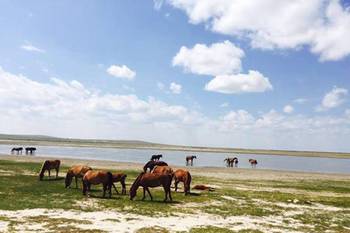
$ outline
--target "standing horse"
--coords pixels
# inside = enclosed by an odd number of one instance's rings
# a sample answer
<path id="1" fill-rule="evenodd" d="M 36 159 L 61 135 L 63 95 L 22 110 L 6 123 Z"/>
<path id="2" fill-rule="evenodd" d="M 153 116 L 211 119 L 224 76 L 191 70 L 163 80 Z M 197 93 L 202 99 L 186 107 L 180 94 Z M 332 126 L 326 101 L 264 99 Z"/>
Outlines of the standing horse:
<path id="1" fill-rule="evenodd" d="M 167 166 L 169 165 L 165 162 L 161 161 L 153 161 L 151 160 L 145 164 L 143 168 L 144 172 L 148 172 L 147 171 L 148 168 L 151 172 L 155 166 Z"/>
<path id="2" fill-rule="evenodd" d="M 191 179 L 192 179 L 190 173 L 188 171 L 181 169 L 177 169 L 174 174 L 175 188 L 175 192 L 177 192 L 179 182 L 183 182 L 184 186 L 184 191 L 185 195 L 189 194 L 190 193 L 190 189 Z"/>
<path id="3" fill-rule="evenodd" d="M 25 149 L 25 153 L 26 155 L 30 154 L 31 155 L 35 153 L 36 149 L 35 147 L 26 147 Z"/>
<path id="4" fill-rule="evenodd" d="M 158 174 L 141 172 L 135 180 L 130 189 L 130 200 L 133 200 L 137 193 L 137 190 L 140 186 L 143 187 L 143 196 L 142 201 L 143 199 L 144 201 L 146 190 L 149 195 L 152 201 L 154 199 L 153 198 L 149 190 L 149 187 L 156 187 L 163 186 L 164 191 L 165 193 L 165 197 L 164 202 L 168 201 L 168 196 L 171 202 L 172 201 L 171 192 L 171 188 L 170 190 L 172 178 L 172 175 Z"/>
<path id="5" fill-rule="evenodd" d="M 113 186 L 117 194 L 119 194 L 119 193 L 116 187 L 115 188 L 114 182 L 120 182 L 122 187 L 122 195 L 125 195 L 126 193 L 126 186 L 125 182 L 127 175 L 123 173 L 115 173 L 111 174 L 113 175 Z"/>
<path id="6" fill-rule="evenodd" d="M 224 162 L 226 162 L 226 166 L 229 167 L 233 167 L 234 164 L 236 168 L 237 167 L 238 161 L 239 160 L 235 157 L 233 158 L 229 158 L 229 157 L 225 159 Z"/>
<path id="7" fill-rule="evenodd" d="M 15 150 L 17 155 L 22 154 L 23 148 L 24 147 L 15 147 L 11 149 L 11 154 L 14 154 Z"/>
<path id="8" fill-rule="evenodd" d="M 157 174 L 164 174 L 173 176 L 173 172 L 174 173 L 172 168 L 168 166 L 155 166 L 153 170 L 152 169 L 152 173 Z"/>
<path id="9" fill-rule="evenodd" d="M 56 171 L 56 178 L 57 180 L 58 176 L 60 164 L 61 163 L 60 160 L 46 160 L 42 165 L 41 170 L 39 176 L 39 180 L 43 180 L 44 175 L 45 171 L 48 171 L 49 178 L 50 176 L 50 170 L 55 169 Z"/>
<path id="10" fill-rule="evenodd" d="M 193 159 L 196 159 L 198 157 L 194 156 L 187 156 L 186 159 L 186 166 L 190 166 L 188 165 L 193 166 Z"/>
<path id="11" fill-rule="evenodd" d="M 73 177 L 75 177 L 76 188 L 78 188 L 78 178 L 83 178 L 83 177 L 87 171 L 92 170 L 92 168 L 88 166 L 80 165 L 75 165 L 71 167 L 67 172 L 65 180 L 65 186 L 66 188 L 70 187 L 70 186 L 72 182 Z"/>
<path id="12" fill-rule="evenodd" d="M 249 159 L 249 163 L 251 164 L 252 168 L 255 168 L 258 163 L 257 160 L 253 159 Z"/>
<path id="13" fill-rule="evenodd" d="M 162 154 L 157 154 L 159 155 L 152 155 L 150 160 L 157 161 L 159 161 L 161 157 L 162 158 L 163 157 Z"/>
<path id="14" fill-rule="evenodd" d="M 83 178 L 83 195 L 85 195 L 90 196 L 89 195 L 92 183 L 94 185 L 102 184 L 103 186 L 103 197 L 105 197 L 105 194 L 107 190 L 109 194 L 109 199 L 112 195 L 113 177 L 113 176 L 111 172 L 88 170 L 85 174 Z"/>

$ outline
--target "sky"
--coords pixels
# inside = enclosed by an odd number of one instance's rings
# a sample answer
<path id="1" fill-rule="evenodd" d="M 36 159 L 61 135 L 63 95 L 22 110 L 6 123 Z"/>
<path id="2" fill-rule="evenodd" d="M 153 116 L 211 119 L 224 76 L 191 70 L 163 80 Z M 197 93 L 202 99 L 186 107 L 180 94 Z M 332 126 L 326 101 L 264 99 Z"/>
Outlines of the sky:
<path id="1" fill-rule="evenodd" d="M 0 133 L 49 135 L 58 137 L 139 140 L 162 143 L 200 146 L 331 151 L 350 151 L 350 106 L 349 102 L 350 74 L 350 1 L 326 0 L 268 0 L 264 1 L 212 0 L 198 0 L 88 1 L 0 0 Z"/>

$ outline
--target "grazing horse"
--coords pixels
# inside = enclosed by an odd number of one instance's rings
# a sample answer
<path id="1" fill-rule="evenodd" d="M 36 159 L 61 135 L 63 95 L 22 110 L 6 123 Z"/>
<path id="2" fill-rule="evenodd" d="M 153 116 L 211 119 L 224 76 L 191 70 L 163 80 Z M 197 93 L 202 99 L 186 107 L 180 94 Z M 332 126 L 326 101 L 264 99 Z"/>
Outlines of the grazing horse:
<path id="1" fill-rule="evenodd" d="M 65 186 L 66 188 L 70 187 L 70 186 L 72 182 L 73 177 L 75 177 L 76 188 L 78 188 L 78 178 L 83 178 L 83 177 L 87 171 L 92 170 L 92 168 L 88 166 L 80 165 L 75 165 L 71 167 L 67 172 L 65 180 Z"/>
<path id="2" fill-rule="evenodd" d="M 157 154 L 159 155 L 152 155 L 150 160 L 157 161 L 159 161 L 161 157 L 162 158 L 163 157 L 162 154 Z"/>
<path id="3" fill-rule="evenodd" d="M 174 173 L 172 168 L 168 166 L 155 166 L 153 170 L 152 169 L 152 173 L 157 174 L 164 174 L 173 176 L 173 172 Z"/>
<path id="4" fill-rule="evenodd" d="M 118 190 L 117 189 L 114 184 L 114 182 L 120 182 L 122 187 L 122 195 L 126 194 L 126 186 L 125 182 L 127 175 L 123 173 L 114 173 L 112 174 L 113 176 L 113 186 L 117 194 L 119 194 Z"/>
<path id="5" fill-rule="evenodd" d="M 227 167 L 233 167 L 234 164 L 236 168 L 238 163 L 238 158 L 234 157 L 235 158 L 228 158 L 230 157 L 226 158 L 224 161 L 226 162 Z"/>
<path id="6" fill-rule="evenodd" d="M 184 191 L 185 195 L 189 194 L 190 193 L 190 189 L 191 179 L 192 179 L 190 173 L 188 171 L 181 169 L 177 169 L 174 174 L 175 188 L 175 192 L 176 192 L 178 188 L 178 184 L 179 182 L 183 182 L 184 186 Z"/>
<path id="7" fill-rule="evenodd" d="M 11 149 L 11 154 L 14 154 L 15 150 L 17 155 L 22 154 L 23 148 L 24 147 L 15 147 Z"/>
<path id="8" fill-rule="evenodd" d="M 26 147 L 25 149 L 25 153 L 26 155 L 30 154 L 31 155 L 35 153 L 36 149 L 35 147 Z"/>
<path id="9" fill-rule="evenodd" d="M 56 171 L 56 179 L 57 179 L 59 171 L 60 163 L 61 163 L 60 160 L 46 160 L 42 165 L 41 170 L 39 176 L 39 180 L 43 180 L 44 175 L 45 171 L 49 171 L 48 172 L 50 178 L 50 170 L 55 169 Z"/>
<path id="10" fill-rule="evenodd" d="M 103 186 L 103 197 L 105 197 L 105 194 L 107 190 L 109 194 L 109 199 L 112 195 L 113 178 L 113 174 L 110 172 L 102 171 L 98 171 L 88 170 L 83 177 L 83 195 L 85 195 L 90 196 L 89 195 L 92 183 L 94 185 L 102 184 Z"/>
<path id="11" fill-rule="evenodd" d="M 147 172 L 148 167 L 151 172 L 155 166 L 167 166 L 169 165 L 165 162 L 161 161 L 153 161 L 151 160 L 145 164 L 143 168 L 144 172 Z"/>
<path id="12" fill-rule="evenodd" d="M 249 159 L 249 163 L 251 164 L 252 168 L 255 168 L 258 163 L 257 160 L 253 159 Z"/>
<path id="13" fill-rule="evenodd" d="M 171 202 L 172 201 L 171 192 L 171 188 L 170 190 L 171 185 L 172 177 L 171 175 L 161 174 L 149 173 L 141 172 L 135 180 L 130 189 L 130 200 L 133 200 L 137 193 L 137 190 L 140 186 L 143 187 L 143 196 L 142 201 L 143 199 L 144 201 L 146 190 L 149 195 L 152 201 L 154 199 L 153 198 L 149 190 L 149 187 L 156 187 L 163 186 L 164 191 L 165 193 L 165 197 L 164 202 L 168 201 L 168 196 Z"/>
<path id="14" fill-rule="evenodd" d="M 186 166 L 190 166 L 188 165 L 193 166 L 193 159 L 196 159 L 198 157 L 194 156 L 187 156 L 186 159 Z"/>

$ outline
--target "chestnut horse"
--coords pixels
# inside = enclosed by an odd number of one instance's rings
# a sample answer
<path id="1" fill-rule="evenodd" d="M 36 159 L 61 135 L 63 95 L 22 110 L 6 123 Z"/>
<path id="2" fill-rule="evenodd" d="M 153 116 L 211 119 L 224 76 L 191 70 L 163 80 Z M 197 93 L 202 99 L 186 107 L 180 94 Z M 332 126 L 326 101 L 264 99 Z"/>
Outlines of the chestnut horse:
<path id="1" fill-rule="evenodd" d="M 193 166 L 193 159 L 196 159 L 198 157 L 194 156 L 187 156 L 186 159 L 186 166 L 190 166 L 188 165 Z"/>
<path id="2" fill-rule="evenodd" d="M 188 171 L 181 169 L 177 169 L 174 174 L 175 188 L 175 192 L 176 192 L 178 188 L 178 184 L 179 182 L 183 182 L 184 186 L 184 191 L 185 195 L 189 194 L 190 193 L 190 189 L 191 179 L 192 179 L 190 173 Z"/>
<path id="3" fill-rule="evenodd" d="M 126 194 L 126 186 L 125 182 L 127 175 L 123 173 L 113 173 L 113 184 L 112 184 L 117 194 L 119 194 L 118 190 L 117 189 L 114 184 L 114 182 L 120 182 L 122 187 L 122 195 Z"/>
<path id="4" fill-rule="evenodd" d="M 113 176 L 111 172 L 88 170 L 83 177 L 83 195 L 85 195 L 90 196 L 89 195 L 92 183 L 94 185 L 102 184 L 103 186 L 103 197 L 105 197 L 106 189 L 108 192 L 110 197 L 112 196 Z"/>
<path id="5" fill-rule="evenodd" d="M 75 177 L 76 188 L 78 188 L 78 178 L 83 178 L 83 177 L 87 171 L 92 170 L 92 168 L 88 166 L 80 165 L 75 165 L 71 167 L 67 172 L 65 180 L 65 186 L 66 188 L 70 187 L 70 186 L 72 182 L 73 177 Z"/>
<path id="6" fill-rule="evenodd" d="M 249 159 L 249 163 L 251 164 L 252 168 L 255 168 L 258 163 L 257 160 L 253 159 Z"/>
<path id="7" fill-rule="evenodd" d="M 159 174 L 164 174 L 173 176 L 173 172 L 174 173 L 172 168 L 168 166 L 155 166 L 153 170 L 152 169 L 152 173 Z"/>
<path id="8" fill-rule="evenodd" d="M 59 171 L 60 163 L 61 163 L 60 160 L 46 160 L 42 165 L 41 170 L 39 174 L 39 180 L 43 180 L 44 175 L 45 171 L 49 171 L 48 172 L 50 178 L 50 170 L 55 169 L 56 171 L 56 179 L 57 179 Z"/>
<path id="9" fill-rule="evenodd" d="M 141 172 L 135 180 L 130 189 L 130 200 L 133 200 L 137 193 L 137 189 L 141 186 L 143 187 L 143 196 L 142 201 L 143 199 L 144 201 L 146 190 L 149 195 L 152 201 L 154 199 L 153 198 L 149 190 L 149 187 L 154 187 L 163 186 L 164 191 L 165 193 L 165 197 L 164 202 L 168 201 L 168 196 L 171 202 L 172 201 L 171 192 L 171 188 L 170 190 L 171 185 L 172 177 L 171 175 L 160 174 Z"/>
<path id="10" fill-rule="evenodd" d="M 161 161 L 155 161 L 151 160 L 145 164 L 143 168 L 144 172 L 148 172 L 147 171 L 148 168 L 151 172 L 155 166 L 167 166 L 169 165 L 165 162 Z"/>

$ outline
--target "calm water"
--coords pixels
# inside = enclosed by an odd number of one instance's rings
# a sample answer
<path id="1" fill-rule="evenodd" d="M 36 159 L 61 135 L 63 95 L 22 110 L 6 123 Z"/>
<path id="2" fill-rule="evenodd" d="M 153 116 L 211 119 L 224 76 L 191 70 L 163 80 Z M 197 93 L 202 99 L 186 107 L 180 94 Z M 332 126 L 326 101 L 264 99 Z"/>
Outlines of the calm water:
<path id="1" fill-rule="evenodd" d="M 214 153 L 194 152 L 150 150 L 119 149 L 101 148 L 59 147 L 53 146 L 37 146 L 37 152 L 35 156 L 56 155 L 54 156 L 61 157 L 83 159 L 108 160 L 112 161 L 133 162 L 146 163 L 152 154 L 163 154 L 163 160 L 173 165 L 185 165 L 185 155 L 196 155 L 198 160 L 194 160 L 194 166 L 201 167 L 207 166 L 216 167 L 221 167 L 225 166 L 223 160 L 229 155 L 226 153 Z M 284 156 L 268 155 L 251 155 L 242 154 L 240 155 L 235 155 L 239 160 L 238 166 L 242 168 L 249 168 L 248 158 L 253 158 L 258 160 L 258 169 L 290 170 L 297 171 L 336 173 L 345 173 L 350 174 L 350 159 L 339 159 L 327 158 L 305 157 Z M 12 147 L 11 145 L 0 145 L 0 153 L 9 154 L 9 152 Z"/>

